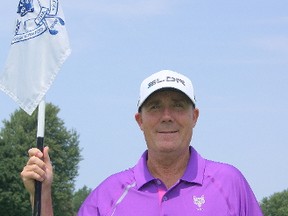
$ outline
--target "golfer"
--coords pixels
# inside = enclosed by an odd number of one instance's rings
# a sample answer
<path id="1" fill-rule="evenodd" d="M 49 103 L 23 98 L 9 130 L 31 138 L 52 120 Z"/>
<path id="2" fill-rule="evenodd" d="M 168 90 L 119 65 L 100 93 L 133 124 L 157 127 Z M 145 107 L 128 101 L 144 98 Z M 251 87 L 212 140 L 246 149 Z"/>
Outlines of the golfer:
<path id="1" fill-rule="evenodd" d="M 196 105 L 195 97 L 192 82 L 184 75 L 168 70 L 164 70 L 151 75 L 143 81 L 140 87 L 140 94 L 135 119 L 144 135 L 147 148 L 134 167 L 110 176 L 91 192 L 83 203 L 78 213 L 79 216 L 262 216 L 260 207 L 248 183 L 239 170 L 230 165 L 205 159 L 196 151 L 191 142 L 194 128 L 199 116 L 199 110 Z M 31 195 L 33 201 L 34 180 L 42 181 L 42 212 L 43 216 L 53 216 L 51 186 L 53 179 L 53 172 L 48 152 L 48 147 L 45 147 L 43 154 L 37 149 L 29 149 L 30 157 L 21 174 L 25 185 Z M 44 155 L 44 162 L 40 159 Z"/>

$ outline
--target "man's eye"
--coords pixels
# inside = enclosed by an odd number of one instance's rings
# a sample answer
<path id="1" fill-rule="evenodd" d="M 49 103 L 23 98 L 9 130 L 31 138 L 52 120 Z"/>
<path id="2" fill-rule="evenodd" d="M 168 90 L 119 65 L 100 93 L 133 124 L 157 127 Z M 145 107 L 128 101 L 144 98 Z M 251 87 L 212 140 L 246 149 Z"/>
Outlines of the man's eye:
<path id="1" fill-rule="evenodd" d="M 150 109 L 154 110 L 152 109 L 157 109 L 161 106 L 157 105 L 151 105 L 150 108 Z"/>
<path id="2" fill-rule="evenodd" d="M 183 106 L 183 104 L 181 103 L 177 103 L 173 105 L 176 107 L 182 108 Z"/>

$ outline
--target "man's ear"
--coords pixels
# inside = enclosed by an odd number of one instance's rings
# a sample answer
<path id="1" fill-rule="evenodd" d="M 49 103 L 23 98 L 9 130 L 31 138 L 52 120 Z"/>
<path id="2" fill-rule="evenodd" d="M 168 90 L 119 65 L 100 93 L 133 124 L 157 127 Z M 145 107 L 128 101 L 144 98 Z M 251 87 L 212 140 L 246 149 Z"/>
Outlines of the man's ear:
<path id="1" fill-rule="evenodd" d="M 137 123 L 141 130 L 142 130 L 142 117 L 141 112 L 140 114 L 139 112 L 135 114 L 135 119 Z"/>
<path id="2" fill-rule="evenodd" d="M 193 113 L 193 127 L 195 127 L 199 116 L 199 109 L 198 108 L 194 108 Z"/>

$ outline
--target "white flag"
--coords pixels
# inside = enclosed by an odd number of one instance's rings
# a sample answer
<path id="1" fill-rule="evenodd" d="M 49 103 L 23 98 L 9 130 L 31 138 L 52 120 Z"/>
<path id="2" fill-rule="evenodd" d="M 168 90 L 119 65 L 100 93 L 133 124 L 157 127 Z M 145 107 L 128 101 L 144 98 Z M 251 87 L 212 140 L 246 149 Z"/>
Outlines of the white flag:
<path id="1" fill-rule="evenodd" d="M 31 115 L 38 105 L 50 87 L 61 66 L 69 55 L 71 51 L 65 25 L 64 16 L 59 4 L 59 0 L 20 0 L 18 7 L 15 30 L 4 71 L 0 78 L 0 89 L 10 96 L 13 100 L 17 102 L 22 109 Z"/>

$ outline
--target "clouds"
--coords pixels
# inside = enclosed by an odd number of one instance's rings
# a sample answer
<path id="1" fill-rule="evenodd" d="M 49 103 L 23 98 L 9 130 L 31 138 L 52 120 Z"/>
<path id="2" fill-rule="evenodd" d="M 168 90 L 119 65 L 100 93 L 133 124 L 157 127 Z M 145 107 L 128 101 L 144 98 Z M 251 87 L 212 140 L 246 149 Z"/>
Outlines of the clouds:
<path id="1" fill-rule="evenodd" d="M 252 22 L 255 27 L 260 30 L 254 35 L 258 37 L 252 37 L 250 42 L 252 46 L 253 46 L 262 50 L 262 51 L 273 52 L 279 52 L 288 54 L 288 16 L 283 16 L 273 15 L 275 16 L 263 19 L 257 19 L 253 21 Z M 261 34 L 258 33 L 261 32 Z"/>
<path id="2" fill-rule="evenodd" d="M 73 8 L 77 11 L 81 11 L 86 13 L 90 13 L 100 15 L 107 15 L 117 17 L 135 17 L 148 16 L 152 16 L 169 13 L 174 4 L 175 0 L 140 0 L 136 1 L 131 0 L 119 1 L 115 0 L 109 1 L 102 1 L 88 0 L 80 4 L 77 2 L 65 2 L 66 7 L 71 9 Z"/>
<path id="3" fill-rule="evenodd" d="M 271 25 L 275 26 L 280 25 L 288 25 L 288 16 L 279 16 L 278 14 L 274 14 L 274 17 L 273 15 L 268 18 L 267 17 L 264 19 L 258 19 L 255 23 L 263 25 Z"/>
<path id="4" fill-rule="evenodd" d="M 288 36 L 280 35 L 271 35 L 269 36 L 264 36 L 257 38 L 255 38 L 251 39 L 251 44 L 256 47 L 264 51 L 273 52 L 282 52 L 288 54 Z M 287 62 L 287 59 L 286 60 Z"/>

